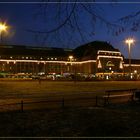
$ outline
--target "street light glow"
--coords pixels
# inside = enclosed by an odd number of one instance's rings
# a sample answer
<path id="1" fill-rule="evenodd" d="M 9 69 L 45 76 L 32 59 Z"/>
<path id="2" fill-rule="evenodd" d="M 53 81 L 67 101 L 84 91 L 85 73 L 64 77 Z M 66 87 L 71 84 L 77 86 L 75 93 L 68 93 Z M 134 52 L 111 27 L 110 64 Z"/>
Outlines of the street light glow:
<path id="1" fill-rule="evenodd" d="M 0 43 L 2 43 L 2 35 L 4 32 L 7 33 L 7 29 L 8 27 L 4 21 L 4 23 L 0 22 Z"/>
<path id="2" fill-rule="evenodd" d="M 8 30 L 7 29 L 7 25 L 4 23 L 0 23 L 0 32 Z"/>
<path id="3" fill-rule="evenodd" d="M 69 59 L 73 59 L 73 56 L 69 56 Z"/>
<path id="4" fill-rule="evenodd" d="M 130 38 L 129 38 L 125 40 L 125 43 L 129 45 L 133 44 L 135 41 L 134 39 Z"/>

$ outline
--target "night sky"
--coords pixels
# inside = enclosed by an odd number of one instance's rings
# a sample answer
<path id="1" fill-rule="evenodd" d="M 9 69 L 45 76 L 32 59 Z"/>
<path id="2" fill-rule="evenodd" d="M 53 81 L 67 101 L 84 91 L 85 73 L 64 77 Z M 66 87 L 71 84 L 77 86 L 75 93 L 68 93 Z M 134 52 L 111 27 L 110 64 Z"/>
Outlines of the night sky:
<path id="1" fill-rule="evenodd" d="M 28 29 L 36 30 L 40 30 L 42 31 L 46 29 L 47 25 L 48 29 L 55 26 L 55 22 L 51 23 L 46 21 L 43 17 L 37 17 L 37 13 L 39 13 L 39 6 L 44 4 L 30 3 L 22 3 L 16 2 L 18 3 L 0 3 L 0 20 L 7 23 L 8 26 L 9 24 L 9 32 L 7 35 L 3 35 L 3 42 L 7 44 L 25 45 L 30 46 L 40 46 L 41 48 L 41 45 L 36 37 L 36 35 L 28 31 Z M 84 25 L 85 30 L 90 31 L 91 29 L 92 33 L 91 36 L 86 38 L 88 39 L 87 40 L 79 43 L 80 42 L 75 42 L 74 44 L 66 42 L 67 38 L 66 35 L 63 42 L 54 39 L 52 43 L 50 39 L 47 43 L 47 40 L 43 46 L 44 47 L 57 47 L 74 48 L 87 42 L 98 40 L 110 42 L 115 48 L 119 49 L 124 56 L 127 57 L 128 55 L 127 45 L 123 41 L 130 36 L 134 38 L 136 41 L 132 49 L 132 58 L 139 59 L 140 59 L 140 28 L 139 31 L 135 32 L 130 31 L 129 29 L 124 32 L 123 32 L 118 35 L 113 35 L 111 31 L 108 31 L 107 27 L 103 24 L 98 22 L 97 20 L 96 25 L 94 28 L 94 32 L 92 26 L 88 26 L 85 21 L 89 20 L 83 12 L 79 13 L 84 15 L 81 21 L 79 21 L 86 25 Z M 140 3 L 116 3 L 118 4 L 104 3 L 93 4 L 97 7 L 97 11 L 103 17 L 107 20 L 113 23 L 118 21 L 118 19 L 127 15 L 132 15 L 136 12 L 140 10 Z M 56 4 L 52 3 L 54 4 L 49 4 L 50 6 L 48 14 L 49 16 L 53 15 L 54 9 L 50 9 Z M 73 33 L 73 36 L 80 37 L 75 33 Z"/>

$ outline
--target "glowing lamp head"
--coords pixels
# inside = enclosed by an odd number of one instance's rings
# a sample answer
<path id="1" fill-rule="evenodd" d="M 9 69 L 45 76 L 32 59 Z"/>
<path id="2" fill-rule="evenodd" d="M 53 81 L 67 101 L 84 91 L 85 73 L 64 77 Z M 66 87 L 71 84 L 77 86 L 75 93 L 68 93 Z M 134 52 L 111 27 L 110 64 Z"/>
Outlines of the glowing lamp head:
<path id="1" fill-rule="evenodd" d="M 73 56 L 69 56 L 69 59 L 73 59 Z"/>
<path id="2" fill-rule="evenodd" d="M 0 23 L 0 31 L 6 31 L 7 30 L 7 26 L 4 24 L 6 23 L 2 24 L 4 23 Z"/>
<path id="3" fill-rule="evenodd" d="M 129 38 L 125 40 L 125 43 L 130 45 L 131 44 L 132 44 L 136 41 L 134 39 L 130 38 Z"/>
<path id="4" fill-rule="evenodd" d="M 134 70 L 135 75 L 137 72 L 137 70 Z"/>

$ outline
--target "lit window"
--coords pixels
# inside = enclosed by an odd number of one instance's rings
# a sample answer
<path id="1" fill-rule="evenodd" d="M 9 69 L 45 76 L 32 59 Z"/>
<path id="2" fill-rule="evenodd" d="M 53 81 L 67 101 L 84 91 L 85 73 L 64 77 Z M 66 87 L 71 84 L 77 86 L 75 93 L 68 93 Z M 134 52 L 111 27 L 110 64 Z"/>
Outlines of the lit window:
<path id="1" fill-rule="evenodd" d="M 54 59 L 57 60 L 57 58 Z"/>
<path id="2" fill-rule="evenodd" d="M 28 57 L 25 58 L 28 59 Z"/>
<path id="3" fill-rule="evenodd" d="M 44 58 L 41 57 L 40 59 L 42 60 Z"/>
<path id="4" fill-rule="evenodd" d="M 12 59 L 12 56 L 9 57 Z"/>
<path id="5" fill-rule="evenodd" d="M 24 59 L 24 57 L 21 58 Z"/>
<path id="6" fill-rule="evenodd" d="M 50 59 L 53 60 L 53 58 Z"/>

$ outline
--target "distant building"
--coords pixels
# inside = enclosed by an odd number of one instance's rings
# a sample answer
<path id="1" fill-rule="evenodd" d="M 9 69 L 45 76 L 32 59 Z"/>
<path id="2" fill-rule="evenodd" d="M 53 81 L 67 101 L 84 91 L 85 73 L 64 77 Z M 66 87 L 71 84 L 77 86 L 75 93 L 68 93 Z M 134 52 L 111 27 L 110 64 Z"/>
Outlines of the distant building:
<path id="1" fill-rule="evenodd" d="M 125 75 L 131 75 L 132 78 L 136 76 L 137 74 L 137 79 L 140 73 L 140 60 L 131 60 L 131 74 L 129 65 L 128 60 L 124 58 L 124 57 L 118 49 L 116 49 L 111 45 L 106 42 L 96 41 L 95 41 L 78 47 L 74 49 L 55 48 L 51 48 L 47 47 L 48 48 L 34 47 L 25 46 L 11 45 L 1 45 L 0 48 L 0 72 L 3 73 L 11 73 L 9 74 L 24 73 L 32 74 L 36 75 L 40 73 L 47 74 L 58 74 L 62 75 L 66 73 L 73 74 L 93 75 L 101 79 L 105 79 L 114 78 Z"/>

